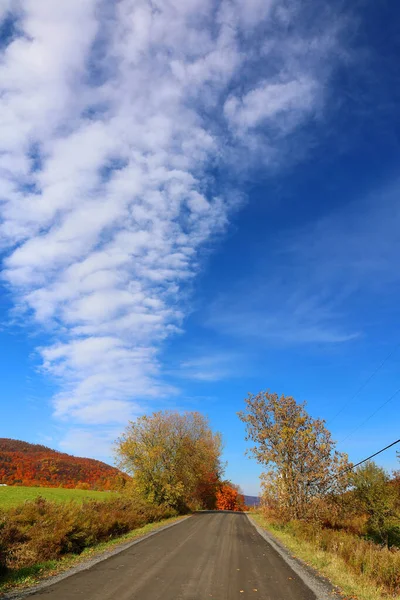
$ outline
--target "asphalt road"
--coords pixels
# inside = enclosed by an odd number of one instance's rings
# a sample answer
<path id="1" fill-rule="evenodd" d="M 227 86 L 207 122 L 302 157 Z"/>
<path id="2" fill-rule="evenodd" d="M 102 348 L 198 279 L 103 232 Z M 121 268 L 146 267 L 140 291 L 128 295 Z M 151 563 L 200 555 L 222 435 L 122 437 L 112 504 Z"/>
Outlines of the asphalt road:
<path id="1" fill-rule="evenodd" d="M 238 513 L 199 513 L 179 524 L 163 531 L 86 570 L 71 576 L 33 595 L 34 600 L 75 600 L 80 598 L 86 600 L 210 600 L 248 600 L 315 600 L 316 596 L 294 572 L 274 549 L 257 532 L 245 515 Z"/>

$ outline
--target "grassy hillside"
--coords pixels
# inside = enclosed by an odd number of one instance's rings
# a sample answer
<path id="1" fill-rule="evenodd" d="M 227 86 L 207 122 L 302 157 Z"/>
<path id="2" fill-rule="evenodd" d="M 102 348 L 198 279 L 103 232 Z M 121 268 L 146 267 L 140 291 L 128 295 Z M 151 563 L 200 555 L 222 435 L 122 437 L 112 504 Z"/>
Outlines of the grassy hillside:
<path id="1" fill-rule="evenodd" d="M 41 445 L 4 438 L 0 438 L 0 483 L 11 485 L 50 487 L 75 488 L 97 490 L 112 490 L 128 477 L 117 469 L 103 462 L 88 458 L 80 458 L 56 451 Z"/>
<path id="2" fill-rule="evenodd" d="M 98 500 L 109 499 L 113 494 L 109 492 L 92 491 L 57 488 L 30 487 L 16 486 L 10 486 L 8 487 L 0 487 L 0 510 L 8 509 L 22 503 L 26 500 L 32 500 L 40 496 L 47 500 L 51 500 L 59 502 L 63 502 L 71 500 L 78 502 L 91 498 Z"/>

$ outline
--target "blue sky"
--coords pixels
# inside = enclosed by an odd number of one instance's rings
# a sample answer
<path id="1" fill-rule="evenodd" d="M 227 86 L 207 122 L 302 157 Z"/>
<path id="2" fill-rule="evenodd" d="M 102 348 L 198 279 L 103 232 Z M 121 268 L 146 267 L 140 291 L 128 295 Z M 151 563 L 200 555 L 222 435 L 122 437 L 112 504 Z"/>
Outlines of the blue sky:
<path id="1" fill-rule="evenodd" d="M 244 428 L 237 417 L 247 393 L 268 389 L 307 401 L 310 414 L 326 419 L 340 448 L 355 462 L 399 437 L 400 393 L 369 418 L 400 386 L 399 308 L 400 208 L 399 146 L 400 112 L 398 9 L 388 2 L 321 3 L 314 0 L 191 0 L 102 2 L 98 0 L 63 2 L 21 0 L 0 5 L 0 232 L 2 259 L 0 354 L 2 418 L 0 435 L 38 442 L 73 453 L 112 461 L 112 444 L 130 418 L 158 409 L 201 410 L 224 436 L 228 475 L 248 493 L 257 493 L 260 468 L 245 456 Z M 394 448 L 378 458 L 389 469 L 399 467 Z"/>

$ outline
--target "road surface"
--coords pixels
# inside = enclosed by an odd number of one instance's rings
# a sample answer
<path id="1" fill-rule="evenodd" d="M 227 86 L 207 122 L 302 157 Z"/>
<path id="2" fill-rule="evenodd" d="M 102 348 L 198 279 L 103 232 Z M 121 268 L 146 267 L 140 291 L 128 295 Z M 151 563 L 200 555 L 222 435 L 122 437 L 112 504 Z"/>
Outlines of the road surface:
<path id="1" fill-rule="evenodd" d="M 161 532 L 85 570 L 71 576 L 34 594 L 34 600 L 204 600 L 315 600 L 316 596 L 294 572 L 274 549 L 260 536 L 243 513 L 199 513 L 177 525 Z"/>

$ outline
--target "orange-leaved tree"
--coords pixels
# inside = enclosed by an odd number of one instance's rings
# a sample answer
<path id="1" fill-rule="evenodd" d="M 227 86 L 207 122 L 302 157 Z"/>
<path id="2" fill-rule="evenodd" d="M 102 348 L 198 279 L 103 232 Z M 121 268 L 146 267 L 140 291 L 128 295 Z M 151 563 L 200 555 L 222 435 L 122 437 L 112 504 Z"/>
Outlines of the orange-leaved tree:
<path id="1" fill-rule="evenodd" d="M 246 401 L 246 410 L 239 413 L 239 417 L 246 425 L 247 435 L 246 439 L 253 441 L 255 445 L 250 450 L 260 464 L 270 469 L 263 474 L 264 502 L 278 509 L 282 517 L 302 519 L 310 515 L 311 501 L 315 498 L 340 496 L 349 486 L 349 465 L 347 455 L 337 452 L 330 433 L 326 428 L 324 420 L 312 418 L 305 410 L 305 403 L 297 403 L 293 397 L 267 392 L 262 392 L 256 395 L 249 395 Z"/>
<path id="2" fill-rule="evenodd" d="M 242 511 L 246 509 L 244 501 L 244 497 L 241 493 L 237 486 L 229 482 L 224 482 L 220 487 L 216 495 L 216 509 L 221 510 Z"/>

